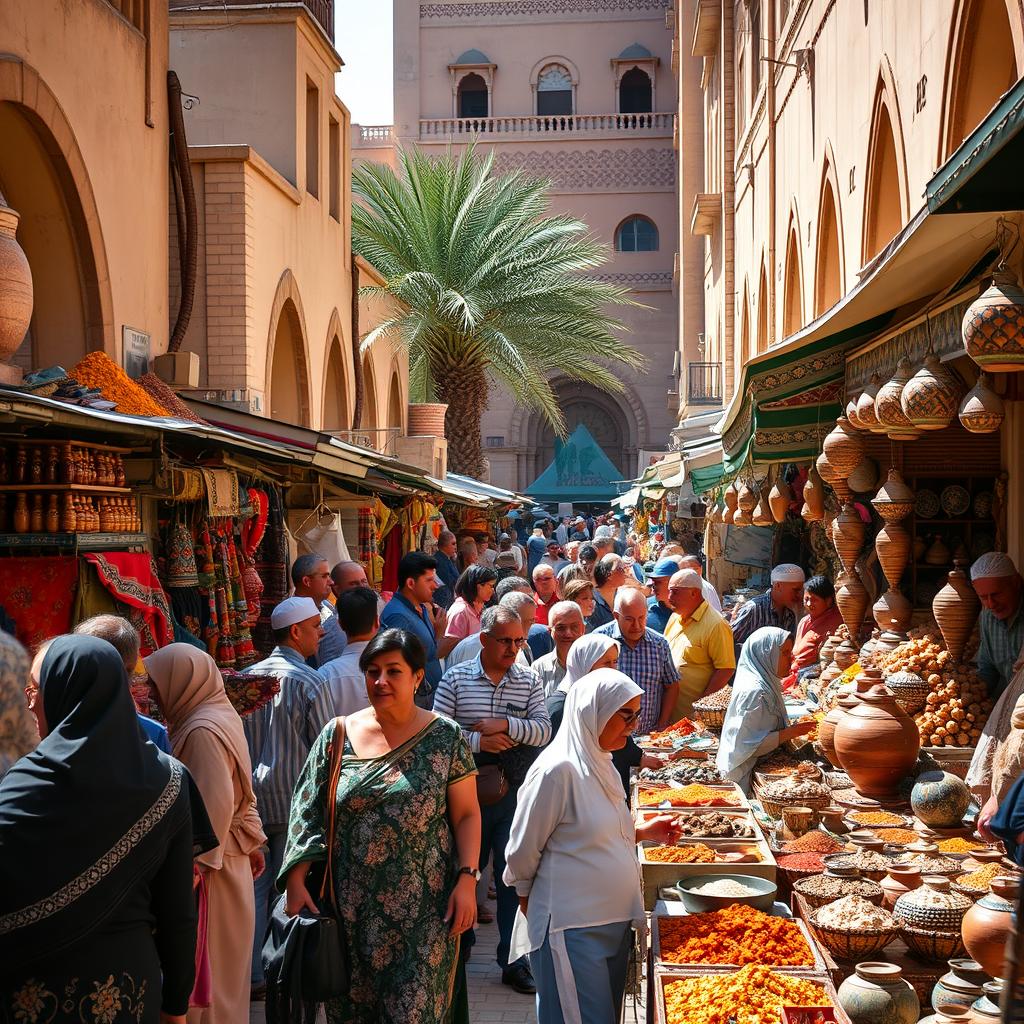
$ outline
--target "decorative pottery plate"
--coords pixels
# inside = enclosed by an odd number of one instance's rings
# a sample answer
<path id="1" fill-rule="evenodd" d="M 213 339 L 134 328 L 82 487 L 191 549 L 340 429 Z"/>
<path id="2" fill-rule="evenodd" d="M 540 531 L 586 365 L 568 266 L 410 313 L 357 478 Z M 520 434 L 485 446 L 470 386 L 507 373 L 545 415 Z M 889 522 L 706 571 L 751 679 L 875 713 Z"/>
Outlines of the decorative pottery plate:
<path id="1" fill-rule="evenodd" d="M 960 485 L 948 485 L 941 493 L 940 501 L 943 511 L 950 517 L 962 517 L 971 506 L 971 499 L 968 490 Z"/>
<path id="2" fill-rule="evenodd" d="M 982 491 L 975 496 L 973 504 L 973 510 L 976 517 L 981 518 L 988 518 L 991 514 L 994 500 L 992 492 Z"/>
<path id="3" fill-rule="evenodd" d="M 931 518 L 937 515 L 940 509 L 940 500 L 938 496 L 935 492 L 929 489 L 920 489 L 915 496 L 915 513 L 918 517 L 925 518 Z"/>

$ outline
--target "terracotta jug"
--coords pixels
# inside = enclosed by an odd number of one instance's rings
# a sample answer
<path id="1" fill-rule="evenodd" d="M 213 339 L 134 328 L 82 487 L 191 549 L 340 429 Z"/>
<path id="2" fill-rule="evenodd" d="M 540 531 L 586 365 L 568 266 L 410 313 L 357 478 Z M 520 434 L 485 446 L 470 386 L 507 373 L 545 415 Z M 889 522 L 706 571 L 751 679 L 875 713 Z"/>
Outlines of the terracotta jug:
<path id="1" fill-rule="evenodd" d="M 856 407 L 857 415 L 857 421 L 862 428 L 874 432 L 878 432 L 879 426 L 875 406 L 875 400 L 882 380 L 877 372 L 872 374 L 869 382 L 858 398 Z"/>
<path id="2" fill-rule="evenodd" d="M 1014 917 L 1019 889 L 1019 879 L 1012 877 L 997 877 L 991 884 L 991 891 L 968 910 L 963 919 L 961 933 L 968 954 L 992 977 L 1003 977 L 1004 960 L 1007 937 L 1013 932 L 1015 925 Z"/>
<path id="3" fill-rule="evenodd" d="M 960 422 L 969 432 L 979 434 L 992 433 L 999 429 L 1005 415 L 1005 409 L 1002 399 L 990 388 L 988 374 L 981 372 L 976 384 L 967 394 L 960 405 L 958 414 Z"/>
<path id="4" fill-rule="evenodd" d="M 836 647 L 833 657 L 835 663 L 840 670 L 844 671 L 855 663 L 857 655 L 857 649 L 849 639 L 845 639 Z"/>
<path id="5" fill-rule="evenodd" d="M 38 534 L 44 532 L 45 524 L 45 514 L 43 506 L 43 496 L 37 493 L 33 495 L 32 506 L 30 516 L 30 532 Z"/>
<path id="6" fill-rule="evenodd" d="M 837 633 L 831 633 L 826 638 L 819 650 L 819 660 L 821 664 L 826 666 L 831 663 L 835 650 L 839 643 L 840 639 Z"/>
<path id="7" fill-rule="evenodd" d="M 738 492 L 734 482 L 731 482 L 724 492 L 724 499 L 726 507 L 734 512 L 738 508 Z"/>
<path id="8" fill-rule="evenodd" d="M 897 798 L 900 783 L 916 762 L 920 747 L 920 738 L 916 724 L 899 705 L 891 691 L 883 686 L 876 686 L 861 696 L 860 703 L 849 711 L 837 724 L 834 741 L 836 753 L 844 771 L 849 775 L 858 794 L 881 800 Z"/>
<path id="9" fill-rule="evenodd" d="M 890 588 L 898 588 L 909 559 L 912 541 L 909 532 L 898 522 L 886 522 L 879 530 L 875 538 L 875 548 L 878 559 Z"/>
<path id="10" fill-rule="evenodd" d="M 888 523 L 896 523 L 906 518 L 913 510 L 915 497 L 913 491 L 905 484 L 899 471 L 894 467 L 889 469 L 886 481 L 872 500 L 872 504 L 880 517 Z"/>
<path id="11" fill-rule="evenodd" d="M 883 907 L 891 910 L 900 896 L 917 888 L 922 884 L 921 872 L 919 867 L 908 864 L 895 864 L 888 869 L 886 876 L 879 883 L 883 891 Z"/>
<path id="12" fill-rule="evenodd" d="M 923 536 L 917 535 L 914 540 L 913 551 L 914 560 L 917 562 L 921 561 L 927 549 L 927 542 Z"/>
<path id="13" fill-rule="evenodd" d="M 819 725 L 817 743 L 828 762 L 836 768 L 840 767 L 834 744 L 834 737 L 836 726 L 849 708 L 856 703 L 845 696 L 839 699 L 835 705 L 826 715 Z"/>
<path id="14" fill-rule="evenodd" d="M 847 483 L 851 490 L 858 494 L 864 494 L 870 492 L 878 485 L 878 467 L 876 462 L 866 455 L 849 476 Z"/>
<path id="15" fill-rule="evenodd" d="M 26 533 L 29 531 L 30 519 L 30 514 L 27 499 L 27 495 L 23 492 L 18 492 L 15 501 L 15 507 L 13 517 L 14 532 L 19 533 Z"/>
<path id="16" fill-rule="evenodd" d="M 845 416 L 840 416 L 837 420 L 836 426 L 825 438 L 823 444 L 823 452 L 827 457 L 837 476 L 845 480 L 865 457 L 864 442 Z"/>
<path id="17" fill-rule="evenodd" d="M 980 614 L 980 602 L 964 571 L 958 567 L 949 573 L 947 582 L 934 598 L 932 604 L 933 614 L 947 648 L 955 662 L 960 660 L 966 643 Z"/>
<path id="18" fill-rule="evenodd" d="M 804 518 L 820 522 L 824 517 L 824 486 L 816 467 L 812 465 L 809 470 L 803 491 L 804 501 L 809 513 Z"/>
<path id="19" fill-rule="evenodd" d="M 951 551 L 939 535 L 935 535 L 931 545 L 927 549 L 924 556 L 924 560 L 926 564 L 937 567 L 948 565 L 951 560 Z"/>
<path id="20" fill-rule="evenodd" d="M 929 352 L 925 357 L 924 364 L 905 385 L 901 397 L 901 406 L 905 415 L 914 426 L 925 431 L 942 429 L 948 426 L 956 414 L 960 396 L 958 386 L 934 353 Z"/>
<path id="21" fill-rule="evenodd" d="M 869 601 L 869 595 L 855 572 L 845 572 L 838 580 L 839 585 L 836 589 L 836 604 L 851 637 L 859 637 L 860 632 Z"/>
<path id="22" fill-rule="evenodd" d="M 833 521 L 833 542 L 842 564 L 847 572 L 853 572 L 856 560 L 863 546 L 865 534 L 865 525 L 858 512 L 851 502 L 847 501 Z"/>
<path id="23" fill-rule="evenodd" d="M 751 513 L 753 525 L 765 527 L 774 525 L 775 521 L 764 492 L 762 490 L 758 501 L 752 513 Z"/>
<path id="24" fill-rule="evenodd" d="M 884 647 L 891 651 L 903 641 L 902 635 L 909 628 L 913 612 L 913 605 L 899 590 L 889 589 L 880 596 L 873 606 L 873 615 L 880 629 L 888 627 L 895 639 L 892 643 L 892 637 L 887 637 Z"/>
<path id="25" fill-rule="evenodd" d="M 722 523 L 726 525 L 732 525 L 734 520 L 736 509 L 728 506 L 726 506 L 722 514 Z"/>
<path id="26" fill-rule="evenodd" d="M 773 519 L 780 524 L 784 522 L 790 505 L 793 500 L 793 493 L 788 483 L 780 475 L 771 488 L 768 499 Z"/>
<path id="27" fill-rule="evenodd" d="M 973 960 L 962 958 L 955 958 L 948 961 L 950 970 L 939 979 L 932 991 L 931 1000 L 933 1008 L 937 1009 L 941 1005 L 957 1005 L 969 1010 L 974 1001 L 984 996 L 982 985 L 988 978 L 979 964 Z"/>
<path id="28" fill-rule="evenodd" d="M 755 483 L 744 480 L 740 485 L 737 496 L 737 505 L 740 510 L 751 512 L 756 506 L 758 501 L 759 495 L 757 487 Z"/>
<path id="29" fill-rule="evenodd" d="M 31 270 L 26 256 L 16 237 L 20 214 L 8 207 L 2 192 L 0 192 L 0 364 L 7 364 L 23 342 L 31 320 L 33 305 L 33 286 Z"/>

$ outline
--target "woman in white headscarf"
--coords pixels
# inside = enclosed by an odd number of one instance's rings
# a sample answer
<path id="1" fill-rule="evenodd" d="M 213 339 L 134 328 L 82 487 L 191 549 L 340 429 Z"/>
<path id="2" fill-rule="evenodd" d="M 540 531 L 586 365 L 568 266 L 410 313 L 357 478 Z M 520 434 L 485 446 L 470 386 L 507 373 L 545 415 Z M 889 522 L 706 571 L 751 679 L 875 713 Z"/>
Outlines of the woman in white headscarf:
<path id="1" fill-rule="evenodd" d="M 512 958 L 528 953 L 537 989 L 538 1024 L 611 1024 L 620 1020 L 633 928 L 645 929 L 641 877 L 634 847 L 639 838 L 671 843 L 679 832 L 672 816 L 659 815 L 637 828 L 624 801 L 610 752 L 624 745 L 640 711 L 641 688 L 613 669 L 599 669 L 571 684 L 565 704 L 564 726 L 531 768 L 520 791 L 506 854 L 505 883 L 516 888 L 520 903 L 512 938 Z"/>
<path id="2" fill-rule="evenodd" d="M 727 709 L 716 764 L 722 776 L 736 783 L 747 793 L 757 759 L 777 748 L 782 742 L 811 731 L 817 723 L 805 722 L 789 726 L 782 690 L 781 680 L 789 671 L 794 640 L 788 630 L 770 626 L 755 630 L 743 645 L 736 670 L 731 699 Z"/>

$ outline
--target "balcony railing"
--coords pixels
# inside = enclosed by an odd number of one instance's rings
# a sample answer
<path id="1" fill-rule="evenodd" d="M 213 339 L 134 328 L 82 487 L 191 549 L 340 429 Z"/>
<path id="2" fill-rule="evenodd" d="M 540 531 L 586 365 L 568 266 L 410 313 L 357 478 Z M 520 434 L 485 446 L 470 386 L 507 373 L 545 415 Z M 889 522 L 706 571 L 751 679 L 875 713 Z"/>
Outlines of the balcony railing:
<path id="1" fill-rule="evenodd" d="M 687 393 L 687 401 L 689 405 L 722 405 L 721 364 L 712 362 L 688 362 L 687 367 L 688 384 Z"/>
<path id="2" fill-rule="evenodd" d="M 389 145 L 393 139 L 393 126 L 389 125 L 359 126 L 359 133 L 356 142 L 356 146 L 371 148 Z"/>
<path id="3" fill-rule="evenodd" d="M 424 119 L 420 120 L 420 139 L 478 135 L 527 135 L 621 133 L 643 136 L 663 136 L 672 134 L 675 114 L 669 112 L 631 113 L 507 116 L 462 118 L 444 118 Z"/>

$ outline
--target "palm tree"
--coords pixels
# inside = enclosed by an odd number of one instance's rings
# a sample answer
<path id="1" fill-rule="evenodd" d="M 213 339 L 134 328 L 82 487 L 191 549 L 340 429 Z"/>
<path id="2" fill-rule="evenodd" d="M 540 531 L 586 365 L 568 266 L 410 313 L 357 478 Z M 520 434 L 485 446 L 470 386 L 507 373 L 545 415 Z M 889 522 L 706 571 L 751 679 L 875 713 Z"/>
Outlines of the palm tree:
<path id="1" fill-rule="evenodd" d="M 379 270 L 387 284 L 366 292 L 391 297 L 394 313 L 364 339 L 364 349 L 382 337 L 393 337 L 409 348 L 411 399 L 445 402 L 450 465 L 454 471 L 480 477 L 484 471 L 480 418 L 487 407 L 489 380 L 505 386 L 519 402 L 537 410 L 564 436 L 566 424 L 548 377 L 555 372 L 614 393 L 623 387 L 608 364 L 642 367 L 644 357 L 614 336 L 625 327 L 608 309 L 617 305 L 633 305 L 623 289 L 585 275 L 605 263 L 607 248 L 588 235 L 587 224 L 568 216 L 548 216 L 550 182 L 519 172 L 495 174 L 493 152 L 481 159 L 469 145 L 460 156 L 429 157 L 416 149 L 399 151 L 401 176 L 386 165 L 366 164 L 353 171 L 353 250 Z"/>

